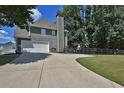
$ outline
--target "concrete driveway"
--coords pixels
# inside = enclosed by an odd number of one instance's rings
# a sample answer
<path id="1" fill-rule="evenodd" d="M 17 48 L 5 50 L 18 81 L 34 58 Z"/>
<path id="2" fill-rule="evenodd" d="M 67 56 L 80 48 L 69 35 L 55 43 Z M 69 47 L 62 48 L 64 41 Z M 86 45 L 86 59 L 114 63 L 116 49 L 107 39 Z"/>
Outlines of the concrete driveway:
<path id="1" fill-rule="evenodd" d="M 30 87 L 37 88 L 41 87 L 42 88 L 47 88 L 45 87 L 53 88 L 51 87 L 60 88 L 69 88 L 67 87 L 76 88 L 76 87 L 81 88 L 85 87 L 88 88 L 98 88 L 100 87 L 105 88 L 105 87 L 109 88 L 118 87 L 123 87 L 109 80 L 104 78 L 85 68 L 76 62 L 75 59 L 79 57 L 89 57 L 89 55 L 77 54 L 63 54 L 53 53 L 49 54 L 37 53 L 24 53 L 18 58 L 12 62 L 3 66 L 0 67 L 0 87 L 14 87 L 22 88 L 20 87 L 26 88 Z"/>

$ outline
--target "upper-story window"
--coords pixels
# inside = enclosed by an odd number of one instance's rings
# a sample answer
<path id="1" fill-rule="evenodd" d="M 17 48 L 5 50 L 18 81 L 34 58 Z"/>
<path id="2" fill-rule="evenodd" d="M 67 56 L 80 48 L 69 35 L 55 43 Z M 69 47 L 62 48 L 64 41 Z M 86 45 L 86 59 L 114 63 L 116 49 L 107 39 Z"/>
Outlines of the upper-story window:
<path id="1" fill-rule="evenodd" d="M 52 30 L 48 29 L 46 29 L 46 35 L 52 35 Z"/>
<path id="2" fill-rule="evenodd" d="M 57 31 L 55 30 L 46 29 L 46 35 L 56 36 L 57 35 Z"/>
<path id="3" fill-rule="evenodd" d="M 31 27 L 31 33 L 37 34 L 41 34 L 41 28 L 35 27 Z"/>
<path id="4" fill-rule="evenodd" d="M 55 31 L 52 31 L 52 35 L 55 36 L 56 35 Z"/>
<path id="5" fill-rule="evenodd" d="M 47 30 L 45 29 L 41 29 L 41 35 L 44 36 L 46 35 L 45 31 Z"/>
<path id="6" fill-rule="evenodd" d="M 55 30 L 53 30 L 52 33 L 53 36 L 56 36 L 57 35 L 57 31 Z"/>
<path id="7" fill-rule="evenodd" d="M 57 31 L 55 30 L 48 29 L 35 27 L 31 27 L 31 33 L 34 34 L 38 34 L 42 36 L 46 36 L 47 35 L 52 36 L 56 36 L 57 35 Z"/>

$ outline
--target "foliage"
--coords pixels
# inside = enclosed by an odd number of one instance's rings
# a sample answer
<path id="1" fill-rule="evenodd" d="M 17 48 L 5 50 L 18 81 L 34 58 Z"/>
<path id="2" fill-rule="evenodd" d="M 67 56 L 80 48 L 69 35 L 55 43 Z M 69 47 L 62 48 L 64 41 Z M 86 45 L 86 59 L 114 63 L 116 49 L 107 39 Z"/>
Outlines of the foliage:
<path id="1" fill-rule="evenodd" d="M 69 46 L 73 46 L 74 42 L 82 44 L 84 47 L 97 48 L 107 48 L 120 49 L 124 49 L 124 15 L 123 10 L 124 12 L 124 7 L 122 6 L 115 6 L 117 5 L 111 6 L 100 6 L 98 5 L 94 6 L 89 5 L 85 6 L 64 6 L 64 7 L 63 11 L 59 12 L 61 15 L 62 13 L 65 19 L 65 30 L 66 28 L 69 32 Z"/>
<path id="2" fill-rule="evenodd" d="M 90 7 L 92 6 L 86 6 L 86 28 L 87 28 L 86 30 L 88 34 L 87 37 L 88 35 L 89 44 L 90 42 L 90 47 L 105 48 L 112 48 L 116 49 L 116 48 L 120 49 L 124 49 L 124 44 L 123 46 L 124 40 L 124 34 L 123 30 L 124 26 L 124 20 L 123 22 L 124 16 L 123 12 L 124 8 L 123 6 L 96 6 Z"/>
<path id="3" fill-rule="evenodd" d="M 35 6 L 31 5 L 26 5 L 16 6 L 18 5 L 11 6 L 3 5 L 5 6 L 0 6 L 0 25 L 6 26 L 4 25 L 9 26 L 11 26 L 16 25 L 20 27 L 25 24 L 29 24 L 26 22 L 30 21 L 28 22 L 32 22 L 33 20 L 31 16 L 29 15 L 33 13 L 33 12 L 29 11 L 33 8 L 35 8 Z"/>
<path id="4" fill-rule="evenodd" d="M 59 12 L 60 15 L 61 13 L 64 17 L 65 29 L 69 31 L 68 35 L 69 39 L 69 43 L 68 41 L 70 47 L 74 47 L 76 45 L 74 44 L 81 43 L 79 44 L 84 45 L 85 40 L 86 42 L 85 37 L 85 33 L 84 35 L 85 32 L 83 27 L 83 23 L 81 19 L 80 14 L 81 6 L 76 6 L 70 5 L 72 6 L 68 5 L 66 6 L 64 6 L 64 8 L 62 12 Z"/>

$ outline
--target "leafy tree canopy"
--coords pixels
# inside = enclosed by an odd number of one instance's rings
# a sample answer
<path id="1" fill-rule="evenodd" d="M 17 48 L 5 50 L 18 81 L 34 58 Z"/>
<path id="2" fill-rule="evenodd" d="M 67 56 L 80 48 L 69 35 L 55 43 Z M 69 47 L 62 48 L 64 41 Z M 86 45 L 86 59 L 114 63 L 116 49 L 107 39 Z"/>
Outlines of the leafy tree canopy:
<path id="1" fill-rule="evenodd" d="M 7 6 L 0 6 L 0 25 L 7 26 L 12 26 L 16 25 L 20 27 L 25 24 L 26 25 L 29 23 L 27 22 L 32 22 L 33 20 L 31 16 L 31 14 L 34 12 L 29 11 L 32 9 L 36 7 L 37 6 L 29 5 L 22 5 L 18 6 L 16 5 L 12 6 L 8 5 L 10 6 L 5 5 Z"/>
<path id="2" fill-rule="evenodd" d="M 83 23 L 81 19 L 80 14 L 81 6 L 79 6 L 67 5 L 66 7 L 65 5 L 63 11 L 58 11 L 58 14 L 62 15 L 64 17 L 65 29 L 69 31 L 68 36 L 69 42 L 68 42 L 70 47 L 74 47 L 75 43 L 78 43 L 83 44 L 84 33 L 81 33 L 84 31 L 83 27 Z"/>
<path id="3" fill-rule="evenodd" d="M 124 12 L 124 7 L 122 6 L 113 5 L 109 6 L 102 5 L 98 5 L 90 6 L 92 5 L 80 6 L 71 6 L 67 5 L 66 7 L 65 5 L 63 11 L 59 11 L 59 14 L 61 14 L 64 16 L 65 28 L 66 29 L 69 31 L 68 38 L 69 36 L 69 42 L 68 40 L 69 46 L 73 46 L 74 42 L 82 44 L 84 47 L 95 48 L 109 48 L 120 49 L 124 49 L 124 15 L 123 10 Z"/>

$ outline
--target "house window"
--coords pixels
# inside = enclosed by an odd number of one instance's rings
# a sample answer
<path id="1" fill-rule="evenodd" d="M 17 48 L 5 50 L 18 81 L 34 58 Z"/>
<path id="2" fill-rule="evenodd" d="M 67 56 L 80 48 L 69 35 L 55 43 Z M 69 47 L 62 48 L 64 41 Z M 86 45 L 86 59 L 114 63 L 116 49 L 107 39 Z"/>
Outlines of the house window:
<path id="1" fill-rule="evenodd" d="M 46 35 L 52 35 L 52 30 L 48 29 L 46 29 Z"/>
<path id="2" fill-rule="evenodd" d="M 45 31 L 47 30 L 41 28 L 41 35 L 44 36 L 46 35 Z"/>
<path id="3" fill-rule="evenodd" d="M 53 36 L 57 36 L 57 31 L 55 30 L 53 30 L 52 33 Z"/>
<path id="4" fill-rule="evenodd" d="M 52 35 L 55 36 L 56 36 L 56 31 L 52 31 Z"/>
<path id="5" fill-rule="evenodd" d="M 31 27 L 31 33 L 37 34 L 41 34 L 41 28 L 35 27 Z"/>

